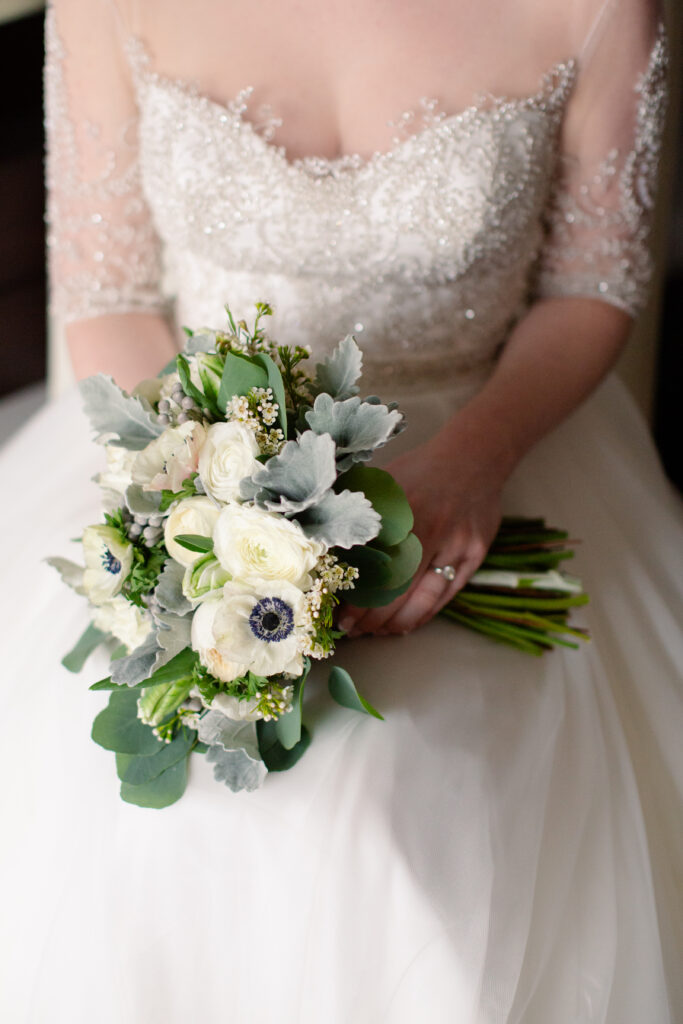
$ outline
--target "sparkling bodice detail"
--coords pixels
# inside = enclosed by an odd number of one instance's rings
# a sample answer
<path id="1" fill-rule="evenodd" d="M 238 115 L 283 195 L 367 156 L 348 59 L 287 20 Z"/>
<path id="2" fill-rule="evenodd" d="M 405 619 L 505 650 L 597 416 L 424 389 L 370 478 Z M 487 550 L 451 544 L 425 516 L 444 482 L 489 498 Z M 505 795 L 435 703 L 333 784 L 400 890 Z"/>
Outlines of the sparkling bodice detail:
<path id="1" fill-rule="evenodd" d="M 664 32 L 661 27 L 648 63 L 632 89 L 634 129 L 627 148 L 611 147 L 577 176 L 576 160 L 561 153 L 562 127 L 579 72 L 577 59 L 556 64 L 543 78 L 536 93 L 523 98 L 482 97 L 462 112 L 447 115 L 427 101 L 389 151 L 369 157 L 289 159 L 251 109 L 249 88 L 227 104 L 212 101 L 191 84 L 155 74 L 142 42 L 129 38 L 122 44 L 130 76 L 131 118 L 120 133 L 123 151 L 104 161 L 93 181 L 62 184 L 75 175 L 77 133 L 68 116 L 61 44 L 54 24 L 48 24 L 48 123 L 55 141 L 50 181 L 54 294 L 67 319 L 140 309 L 170 308 L 178 326 L 221 325 L 225 302 L 239 315 L 248 315 L 256 300 L 267 300 L 275 307 L 273 334 L 284 342 L 307 344 L 322 353 L 346 333 L 355 333 L 364 349 L 366 381 L 371 387 L 440 386 L 458 375 L 487 374 L 516 319 L 534 297 L 579 294 L 601 297 L 633 313 L 642 304 L 650 271 L 647 242 L 663 110 L 665 66 Z"/>

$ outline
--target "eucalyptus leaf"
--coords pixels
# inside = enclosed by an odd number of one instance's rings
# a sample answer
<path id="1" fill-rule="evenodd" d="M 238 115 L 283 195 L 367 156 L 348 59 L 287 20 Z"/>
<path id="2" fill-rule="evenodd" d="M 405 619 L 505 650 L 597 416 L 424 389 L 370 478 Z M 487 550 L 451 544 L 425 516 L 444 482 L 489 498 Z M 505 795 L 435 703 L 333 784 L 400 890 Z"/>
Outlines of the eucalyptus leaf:
<path id="1" fill-rule="evenodd" d="M 75 673 L 80 672 L 89 657 L 110 635 L 100 630 L 91 623 L 85 630 L 75 645 L 68 654 L 63 657 L 61 664 L 69 671 Z"/>
<path id="2" fill-rule="evenodd" d="M 335 485 L 335 489 L 345 489 L 362 492 L 382 518 L 382 524 L 378 539 L 380 544 L 392 546 L 404 540 L 413 527 L 414 517 L 404 491 L 388 472 L 374 467 L 355 466 L 339 477 Z"/>
<path id="3" fill-rule="evenodd" d="M 306 535 L 312 539 L 324 542 L 329 547 L 340 547 L 346 549 L 365 544 L 377 536 L 381 527 L 381 517 L 363 494 L 346 490 L 339 494 L 329 490 L 318 503 L 302 512 L 297 518 Z"/>
<path id="4" fill-rule="evenodd" d="M 111 377 L 100 374 L 81 380 L 79 387 L 84 403 L 84 410 L 89 419 L 97 440 L 106 436 L 109 444 L 132 450 L 141 450 L 158 437 L 164 429 L 157 416 L 145 409 L 140 399 L 128 395 L 117 386 Z M 111 439 L 112 433 L 116 438 Z"/>
<path id="5" fill-rule="evenodd" d="M 330 356 L 316 366 L 315 389 L 320 393 L 326 393 L 335 398 L 342 400 L 357 394 L 359 390 L 357 384 L 362 372 L 362 353 L 353 336 L 347 335 L 336 347 Z"/>
<path id="6" fill-rule="evenodd" d="M 295 746 L 288 750 L 280 743 L 275 730 L 276 723 L 272 721 L 266 722 L 262 720 L 257 723 L 257 731 L 259 748 L 263 761 L 270 772 L 284 771 L 293 767 L 305 752 L 310 744 L 311 740 L 311 733 L 304 724 L 301 729 L 301 738 Z"/>
<path id="7" fill-rule="evenodd" d="M 302 727 L 303 699 L 306 678 L 310 669 L 310 662 L 308 660 L 306 670 L 294 685 L 294 690 L 291 710 L 275 720 L 275 732 L 279 741 L 286 750 L 292 750 L 301 739 Z"/>
<path id="8" fill-rule="evenodd" d="M 76 563 L 61 557 L 50 557 L 46 559 L 47 564 L 56 569 L 59 573 L 63 582 L 69 586 L 77 593 L 81 595 L 85 595 L 85 590 L 83 586 L 83 580 L 84 568 Z"/>
<path id="9" fill-rule="evenodd" d="M 184 758 L 191 752 L 196 733 L 183 727 L 169 744 L 164 743 L 161 750 L 150 756 L 139 756 L 117 753 L 116 757 L 117 773 L 121 781 L 134 785 L 141 785 L 147 783 Z"/>
<path id="10" fill-rule="evenodd" d="M 396 432 L 402 421 L 402 414 L 395 410 L 390 412 L 385 405 L 363 403 L 359 397 L 352 397 L 342 401 L 336 401 L 328 394 L 319 394 L 315 400 L 314 407 L 304 415 L 311 430 L 320 435 L 330 434 L 335 444 L 337 457 L 346 456 L 353 461 L 367 461 L 376 449 L 383 446 Z"/>
<path id="11" fill-rule="evenodd" d="M 121 797 L 125 802 L 146 808 L 161 809 L 174 803 L 182 797 L 187 784 L 187 758 L 184 758 L 148 782 L 140 785 L 133 785 L 127 782 L 122 782 L 120 793 Z"/>
<path id="12" fill-rule="evenodd" d="M 383 721 L 383 716 L 363 697 L 359 694 L 351 677 L 347 671 L 338 666 L 333 666 L 330 672 L 328 683 L 329 692 L 335 701 L 344 707 L 367 714 Z"/>
<path id="13" fill-rule="evenodd" d="M 218 407 L 224 414 L 228 403 L 235 395 L 246 395 L 252 387 L 268 387 L 268 373 L 264 366 L 256 362 L 250 357 L 229 352 L 226 356 L 224 368 L 218 395 Z"/>
<path id="14" fill-rule="evenodd" d="M 319 503 L 332 486 L 336 477 L 336 469 L 334 453 L 334 443 L 330 437 L 317 435 L 311 431 L 306 431 L 296 440 L 286 442 L 280 453 L 272 458 L 249 478 L 243 489 L 243 496 L 254 496 L 259 504 L 271 510 L 293 515 Z"/>
<path id="15" fill-rule="evenodd" d="M 137 691 L 127 689 L 111 692 L 108 706 L 93 720 L 92 739 L 106 749 L 122 753 L 144 756 L 150 756 L 159 752 L 162 747 L 161 742 L 154 735 L 151 728 L 143 724 L 137 716 Z"/>
<path id="16" fill-rule="evenodd" d="M 349 602 L 358 607 L 368 608 L 383 607 L 391 603 L 406 592 L 412 583 L 412 579 L 408 579 L 405 583 L 396 588 L 378 587 L 365 587 L 357 583 L 353 590 L 349 592 Z"/>

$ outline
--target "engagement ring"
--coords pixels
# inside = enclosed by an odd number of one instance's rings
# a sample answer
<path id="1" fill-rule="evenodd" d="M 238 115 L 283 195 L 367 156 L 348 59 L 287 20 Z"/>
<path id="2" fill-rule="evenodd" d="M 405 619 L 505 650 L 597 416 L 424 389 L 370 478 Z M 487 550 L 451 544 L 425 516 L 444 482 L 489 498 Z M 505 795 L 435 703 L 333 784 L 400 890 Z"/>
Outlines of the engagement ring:
<path id="1" fill-rule="evenodd" d="M 444 566 L 431 566 L 432 571 L 439 575 L 443 576 L 447 581 L 452 582 L 456 576 L 456 571 L 454 566 L 449 564 Z"/>

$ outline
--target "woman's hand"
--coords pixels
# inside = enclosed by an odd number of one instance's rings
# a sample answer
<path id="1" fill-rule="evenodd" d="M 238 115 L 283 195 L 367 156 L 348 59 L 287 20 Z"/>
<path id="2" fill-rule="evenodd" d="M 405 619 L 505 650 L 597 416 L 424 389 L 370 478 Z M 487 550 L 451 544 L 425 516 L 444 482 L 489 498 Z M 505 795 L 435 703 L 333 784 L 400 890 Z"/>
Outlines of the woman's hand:
<path id="1" fill-rule="evenodd" d="M 368 610 L 345 606 L 338 623 L 351 637 L 369 633 L 384 635 L 409 632 L 431 619 L 464 585 L 481 564 L 500 524 L 500 494 L 505 476 L 498 467 L 451 425 L 428 442 L 396 460 L 387 468 L 404 489 L 415 515 L 414 531 L 423 545 L 423 558 L 409 591 L 387 606 Z M 433 571 L 433 566 L 453 565 L 456 577 L 451 581 Z"/>

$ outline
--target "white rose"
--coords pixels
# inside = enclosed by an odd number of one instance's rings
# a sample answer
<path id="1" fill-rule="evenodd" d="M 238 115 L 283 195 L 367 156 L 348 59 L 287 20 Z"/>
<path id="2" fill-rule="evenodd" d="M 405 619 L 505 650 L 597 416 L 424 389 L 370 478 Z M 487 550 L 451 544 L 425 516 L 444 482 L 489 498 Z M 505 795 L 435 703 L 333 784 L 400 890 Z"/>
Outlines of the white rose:
<path id="1" fill-rule="evenodd" d="M 94 625 L 105 632 L 110 633 L 122 642 L 130 652 L 142 644 L 149 634 L 152 628 L 152 623 L 150 617 L 145 610 L 134 605 L 120 594 L 99 606 L 93 619 Z"/>
<path id="2" fill-rule="evenodd" d="M 211 708 L 221 711 L 225 716 L 235 721 L 256 721 L 262 718 L 263 714 L 257 710 L 260 698 L 242 699 L 223 693 L 219 693 L 214 698 L 211 704 Z"/>
<path id="3" fill-rule="evenodd" d="M 210 598 L 200 605 L 193 615 L 191 629 L 191 641 L 192 647 L 199 655 L 201 663 L 218 679 L 229 682 L 245 674 L 246 667 L 235 662 L 226 657 L 217 649 L 213 631 L 213 623 L 216 611 L 221 602 L 220 598 Z"/>
<path id="4" fill-rule="evenodd" d="M 303 634 L 300 628 L 305 608 L 304 592 L 286 581 L 271 581 L 260 579 L 247 584 L 235 581 L 228 582 L 223 589 L 223 596 L 216 605 L 213 616 L 212 632 L 216 650 L 225 658 L 244 666 L 255 674 L 265 676 L 280 674 L 300 675 L 303 667 L 303 659 L 300 649 L 300 641 Z"/>
<path id="5" fill-rule="evenodd" d="M 238 500 L 240 496 L 239 486 L 242 479 L 249 476 L 261 466 L 256 460 L 260 450 L 253 431 L 240 422 L 214 423 L 208 430 L 206 439 L 200 454 L 198 466 L 200 477 L 207 493 L 224 502 Z"/>
<path id="6" fill-rule="evenodd" d="M 111 527 L 103 525 L 88 526 L 83 532 L 82 543 L 86 568 L 83 575 L 83 587 L 90 601 L 96 605 L 101 605 L 115 596 L 120 590 L 132 567 L 133 555 L 133 545 L 123 541 L 118 531 Z"/>
<path id="7" fill-rule="evenodd" d="M 212 593 L 220 589 L 229 580 L 229 576 L 212 553 L 198 557 L 193 565 L 187 567 L 182 581 L 182 592 L 189 601 L 196 602 L 203 600 Z"/>
<path id="8" fill-rule="evenodd" d="M 185 567 L 192 566 L 199 558 L 203 557 L 203 553 L 191 551 L 181 546 L 173 538 L 177 535 L 186 534 L 194 534 L 209 538 L 213 535 L 214 528 L 219 516 L 219 510 L 211 499 L 205 496 L 198 496 L 185 499 L 179 502 L 167 518 L 165 524 L 165 544 L 170 556 Z"/>
<path id="9" fill-rule="evenodd" d="M 298 523 L 286 519 L 280 515 L 249 506 L 231 504 L 222 509 L 214 530 L 214 551 L 221 564 L 233 578 L 243 580 L 259 579 L 287 581 L 302 589 L 309 589 L 312 583 L 309 573 L 325 550 L 324 545 L 306 537 Z"/>
<path id="10" fill-rule="evenodd" d="M 157 438 L 136 454 L 132 467 L 132 480 L 149 490 L 160 490 L 167 489 L 175 492 L 180 489 L 183 481 L 197 471 L 200 452 L 206 438 L 206 428 L 198 421 L 189 420 L 175 427 L 169 427 Z"/>

